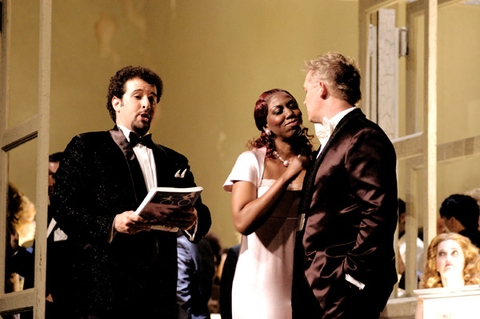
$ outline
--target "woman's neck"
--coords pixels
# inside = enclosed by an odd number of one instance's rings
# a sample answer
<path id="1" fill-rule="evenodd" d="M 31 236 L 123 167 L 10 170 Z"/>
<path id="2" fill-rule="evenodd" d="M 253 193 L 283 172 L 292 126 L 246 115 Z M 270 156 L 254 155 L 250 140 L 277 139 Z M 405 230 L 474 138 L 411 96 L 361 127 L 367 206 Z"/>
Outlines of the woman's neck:
<path id="1" fill-rule="evenodd" d="M 293 157 L 297 155 L 294 151 L 292 145 L 285 141 L 277 140 L 275 142 L 275 148 L 277 152 L 283 156 L 288 158 Z"/>
<path id="2" fill-rule="evenodd" d="M 462 276 L 449 277 L 441 276 L 441 279 L 443 287 L 456 288 L 465 286 L 465 281 L 462 274 Z"/>

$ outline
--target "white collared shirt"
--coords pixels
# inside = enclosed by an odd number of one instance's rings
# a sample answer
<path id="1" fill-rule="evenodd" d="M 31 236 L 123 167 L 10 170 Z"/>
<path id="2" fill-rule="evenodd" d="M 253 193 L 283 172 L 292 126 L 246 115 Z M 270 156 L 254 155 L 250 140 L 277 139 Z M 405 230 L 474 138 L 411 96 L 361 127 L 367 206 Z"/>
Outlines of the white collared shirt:
<path id="1" fill-rule="evenodd" d="M 138 143 L 132 148 L 135 154 L 140 165 L 148 191 L 153 188 L 157 187 L 157 178 L 155 160 L 152 149 L 149 148 L 142 144 Z M 126 138 L 129 143 L 130 141 L 130 130 L 125 127 L 121 125 L 117 125 L 122 131 Z M 192 233 L 185 231 L 191 241 L 193 241 L 198 227 L 198 220 L 195 224 L 194 229 Z M 115 233 L 112 228 L 112 231 L 109 242 L 111 242 Z"/>
<path id="2" fill-rule="evenodd" d="M 331 134 L 336 127 L 339 122 L 349 113 L 355 109 L 356 109 L 355 105 L 354 107 L 349 108 L 338 113 L 330 119 L 328 119 L 332 129 L 330 133 Z M 317 157 L 320 155 L 324 148 L 330 138 L 331 135 L 329 135 L 328 138 L 320 140 L 321 144 Z M 316 129 L 324 126 L 320 123 L 314 123 Z"/>
<path id="3" fill-rule="evenodd" d="M 155 161 L 152 149 L 149 148 L 142 144 L 138 143 L 132 148 L 136 156 L 141 168 L 147 188 L 147 191 L 157 186 L 157 178 Z M 125 127 L 121 125 L 117 125 L 122 131 L 126 138 L 129 143 L 131 138 L 129 136 L 131 131 Z"/>

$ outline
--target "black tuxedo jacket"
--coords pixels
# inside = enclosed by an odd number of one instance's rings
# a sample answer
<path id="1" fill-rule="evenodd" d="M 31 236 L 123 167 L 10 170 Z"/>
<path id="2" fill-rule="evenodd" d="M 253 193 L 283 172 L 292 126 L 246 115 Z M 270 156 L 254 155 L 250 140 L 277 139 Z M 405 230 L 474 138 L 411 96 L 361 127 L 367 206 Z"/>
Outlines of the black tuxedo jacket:
<path id="1" fill-rule="evenodd" d="M 301 212 L 306 214 L 307 219 L 302 240 L 301 254 L 296 253 L 304 276 L 318 303 L 325 313 L 324 318 L 362 318 L 361 308 L 383 309 L 396 280 L 393 239 L 397 221 L 397 200 L 396 155 L 392 144 L 383 131 L 374 123 L 366 119 L 361 110 L 357 109 L 347 114 L 338 124 L 325 147 L 307 174 L 304 183 L 304 193 L 301 204 Z M 350 297 L 357 288 L 349 284 L 345 279 L 347 274 L 365 285 L 364 293 L 371 293 L 370 298 L 364 298 L 368 302 L 359 309 Z M 356 313 L 351 317 L 344 313 L 349 307 Z"/>
<path id="2" fill-rule="evenodd" d="M 56 175 L 55 191 L 51 199 L 53 214 L 60 227 L 68 236 L 69 251 L 63 259 L 62 270 L 54 275 L 53 297 L 55 302 L 68 316 L 93 314 L 103 318 L 175 318 L 177 264 L 176 233 L 157 231 L 142 232 L 132 235 L 117 233 L 112 242 L 108 242 L 116 215 L 138 207 L 147 191 L 138 162 L 122 131 L 115 127 L 111 131 L 86 133 L 74 137 L 65 150 L 64 156 Z M 158 186 L 175 187 L 190 187 L 196 185 L 185 156 L 155 143 L 153 150 L 156 165 Z M 195 237 L 198 241 L 208 232 L 211 222 L 209 210 L 199 198 L 195 206 L 198 212 L 198 229 Z M 186 171 L 183 177 L 177 173 Z"/>

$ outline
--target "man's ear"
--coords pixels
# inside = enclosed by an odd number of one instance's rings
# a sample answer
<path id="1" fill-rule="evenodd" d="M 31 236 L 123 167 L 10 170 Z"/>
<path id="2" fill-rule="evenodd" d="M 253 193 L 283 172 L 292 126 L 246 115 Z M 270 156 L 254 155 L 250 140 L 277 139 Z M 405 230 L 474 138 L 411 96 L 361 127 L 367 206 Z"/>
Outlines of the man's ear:
<path id="1" fill-rule="evenodd" d="M 452 216 L 451 218 L 452 220 L 453 230 L 450 231 L 458 232 L 457 233 L 463 230 L 465 227 L 457 218 Z"/>
<path id="2" fill-rule="evenodd" d="M 112 105 L 115 111 L 118 111 L 122 103 L 122 100 L 119 98 L 115 96 L 112 99 Z"/>
<path id="3" fill-rule="evenodd" d="M 319 93 L 321 98 L 324 99 L 328 96 L 328 89 L 326 83 L 322 81 L 320 81 L 319 84 Z"/>
<path id="4" fill-rule="evenodd" d="M 458 226 L 461 225 L 457 219 L 453 216 L 448 219 L 444 220 L 444 224 L 450 233 L 451 232 L 458 232 Z"/>

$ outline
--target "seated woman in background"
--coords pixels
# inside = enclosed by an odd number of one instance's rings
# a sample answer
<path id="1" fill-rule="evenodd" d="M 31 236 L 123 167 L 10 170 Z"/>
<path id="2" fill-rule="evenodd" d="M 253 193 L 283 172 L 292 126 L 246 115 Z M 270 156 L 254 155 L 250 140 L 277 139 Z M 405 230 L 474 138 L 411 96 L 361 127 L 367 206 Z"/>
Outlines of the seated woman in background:
<path id="1" fill-rule="evenodd" d="M 431 242 L 428 248 L 426 266 L 419 285 L 419 289 L 448 287 L 452 288 L 480 284 L 480 260 L 478 248 L 473 245 L 469 239 L 461 235 L 453 233 L 443 233 L 436 236 Z M 419 319 L 423 318 L 423 300 L 419 299 L 415 318 Z"/>

